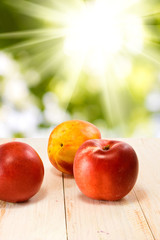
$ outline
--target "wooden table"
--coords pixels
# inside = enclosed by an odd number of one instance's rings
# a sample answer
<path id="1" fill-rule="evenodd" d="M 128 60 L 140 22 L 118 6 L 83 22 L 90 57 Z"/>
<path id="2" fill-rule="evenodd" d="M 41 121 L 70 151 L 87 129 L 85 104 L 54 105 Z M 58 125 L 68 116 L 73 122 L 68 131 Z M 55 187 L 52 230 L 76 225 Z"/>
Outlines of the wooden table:
<path id="1" fill-rule="evenodd" d="M 122 139 L 132 145 L 136 151 L 139 159 L 140 167 L 139 176 L 135 187 L 126 197 L 119 201 L 114 202 L 106 201 L 98 201 L 90 199 L 84 196 L 78 189 L 73 178 L 62 174 L 55 169 L 49 162 L 47 154 L 47 139 L 19 139 L 18 141 L 26 142 L 36 149 L 43 161 L 45 166 L 45 177 L 40 191 L 31 199 L 28 202 L 16 204 L 0 201 L 0 240 L 154 240 L 152 239 L 160 240 L 160 139 Z M 16 139 L 0 139 L 0 143 L 4 143 Z"/>

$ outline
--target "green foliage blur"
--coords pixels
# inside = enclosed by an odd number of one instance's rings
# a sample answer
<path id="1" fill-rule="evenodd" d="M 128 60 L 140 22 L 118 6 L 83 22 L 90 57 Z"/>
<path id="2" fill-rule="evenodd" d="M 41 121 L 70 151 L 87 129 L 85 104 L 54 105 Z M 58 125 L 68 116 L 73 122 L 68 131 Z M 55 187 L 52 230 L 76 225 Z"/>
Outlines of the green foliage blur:
<path id="1" fill-rule="evenodd" d="M 29 2 L 52 9 L 60 9 L 64 2 L 58 1 L 62 4 L 57 8 L 56 1 L 48 0 L 44 1 L 38 0 L 23 1 L 19 0 L 14 1 L 4 0 L 0 2 L 0 137 L 47 137 L 53 128 L 58 124 L 66 120 L 73 119 L 81 119 L 91 122 L 101 129 L 104 137 L 160 137 L 160 24 L 160 4 L 159 0 L 141 0 L 137 8 L 143 22 L 144 36 L 143 51 L 137 54 L 124 52 L 114 61 L 114 65 L 110 66 L 105 79 L 105 87 L 102 86 L 101 81 L 97 75 L 87 69 L 83 68 L 78 75 L 74 74 L 74 62 L 69 62 L 66 56 L 62 54 L 62 47 L 65 41 L 63 36 L 53 39 L 31 45 L 27 41 L 36 41 L 41 39 L 42 35 L 25 35 L 22 37 L 15 37 L 14 35 L 7 37 L 2 34 L 6 33 L 21 32 L 44 29 L 48 30 L 62 28 L 61 24 L 47 22 L 43 19 L 26 14 L 20 8 L 22 2 Z M 72 0 L 68 0 L 66 5 L 74 7 L 76 1 Z M 29 11 L 26 6 L 26 12 Z M 65 11 L 69 11 L 67 7 Z"/>

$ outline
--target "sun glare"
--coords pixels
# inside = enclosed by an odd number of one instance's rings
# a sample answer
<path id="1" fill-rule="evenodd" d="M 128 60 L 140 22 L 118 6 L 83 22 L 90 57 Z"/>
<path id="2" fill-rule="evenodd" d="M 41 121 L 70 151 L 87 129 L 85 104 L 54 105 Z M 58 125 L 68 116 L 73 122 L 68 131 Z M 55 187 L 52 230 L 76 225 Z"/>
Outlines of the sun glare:
<path id="1" fill-rule="evenodd" d="M 115 5 L 110 5 L 105 1 L 97 1 L 93 3 L 89 4 L 82 8 L 82 10 L 72 17 L 70 19 L 66 33 L 66 39 L 64 45 L 64 52 L 69 56 L 76 58 L 85 57 L 85 64 L 90 66 L 94 66 L 94 69 L 101 67 L 101 69 L 107 65 L 116 54 L 123 50 L 131 51 L 133 53 L 142 49 L 143 45 L 143 31 L 141 19 L 134 15 L 130 15 L 126 13 L 119 11 L 115 11 Z"/>
<path id="2" fill-rule="evenodd" d="M 54 79 L 63 79 L 64 81 L 57 81 L 55 91 L 61 101 L 64 111 L 67 110 L 74 94 L 80 85 L 80 80 L 87 75 L 89 80 L 96 79 L 97 85 L 101 91 L 100 97 L 102 102 L 104 115 L 107 121 L 113 126 L 119 123 L 123 128 L 125 113 L 123 110 L 123 97 L 121 97 L 119 90 L 123 86 L 123 90 L 128 88 L 126 79 L 132 71 L 134 56 L 139 55 L 159 65 L 158 59 L 156 59 L 146 51 L 146 42 L 149 38 L 151 44 L 158 44 L 147 34 L 145 23 L 145 19 L 149 16 L 143 0 L 90 0 L 86 1 L 82 0 L 62 0 L 60 1 L 52 0 L 40 2 L 34 0 L 30 1 L 24 0 L 5 0 L 5 3 L 20 13 L 43 22 L 43 28 L 26 30 L 18 32 L 0 33 L 0 39 L 18 39 L 20 40 L 5 48 L 4 51 L 15 52 L 25 49 L 25 51 L 31 52 L 30 57 L 25 59 L 25 66 L 38 72 L 42 78 L 54 75 Z"/>

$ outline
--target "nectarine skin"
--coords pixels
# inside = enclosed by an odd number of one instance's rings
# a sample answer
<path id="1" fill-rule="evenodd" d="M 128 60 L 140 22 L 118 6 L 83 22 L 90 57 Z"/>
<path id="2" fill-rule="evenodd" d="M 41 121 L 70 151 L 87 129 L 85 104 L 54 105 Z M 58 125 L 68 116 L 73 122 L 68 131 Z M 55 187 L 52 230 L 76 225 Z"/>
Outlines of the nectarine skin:
<path id="1" fill-rule="evenodd" d="M 80 190 L 87 196 L 94 199 L 101 200 L 118 200 L 122 198 L 130 192 L 134 185 L 136 181 L 138 174 L 138 159 L 136 153 L 132 147 L 128 144 L 120 141 L 107 140 L 101 139 L 96 140 L 89 140 L 82 144 L 78 150 L 75 157 L 74 162 L 74 174 L 75 180 Z"/>
<path id="2" fill-rule="evenodd" d="M 0 145 L 0 200 L 11 202 L 22 202 L 26 201 L 38 192 L 42 183 L 44 175 L 44 167 L 41 159 L 37 153 L 32 147 L 27 144 L 20 142 L 9 142 L 4 144 Z"/>
<path id="3" fill-rule="evenodd" d="M 76 152 L 82 143 L 90 139 L 97 139 L 101 138 L 101 136 L 100 132 L 97 127 L 90 123 L 85 121 L 79 120 L 71 120 L 63 122 L 59 125 L 51 132 L 48 143 L 48 153 L 49 159 L 53 166 L 62 172 L 68 174 L 73 175 L 73 163 Z"/>

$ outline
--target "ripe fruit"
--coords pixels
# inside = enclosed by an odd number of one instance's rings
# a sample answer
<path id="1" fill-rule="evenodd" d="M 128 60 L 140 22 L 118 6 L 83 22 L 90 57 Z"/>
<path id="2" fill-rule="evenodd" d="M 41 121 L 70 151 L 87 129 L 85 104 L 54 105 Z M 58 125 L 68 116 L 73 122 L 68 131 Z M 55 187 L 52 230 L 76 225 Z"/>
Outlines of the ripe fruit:
<path id="1" fill-rule="evenodd" d="M 76 152 L 82 143 L 86 141 L 86 140 L 93 139 L 101 138 L 101 135 L 99 130 L 92 124 L 88 122 L 80 120 L 71 120 L 62 123 L 55 128 L 51 133 L 49 138 L 48 147 L 48 154 L 50 162 L 52 163 L 54 167 L 55 167 L 62 172 L 69 174 L 73 174 L 73 163 Z"/>
<path id="2" fill-rule="evenodd" d="M 42 183 L 44 175 L 44 169 L 42 161 L 37 153 L 32 147 L 27 144 L 20 142 L 10 142 L 5 144 L 0 145 L 0 200 L 11 202 L 22 202 L 27 200 L 37 193 Z"/>
<path id="3" fill-rule="evenodd" d="M 80 190 L 87 196 L 94 199 L 101 200 L 118 200 L 122 198 L 130 192 L 134 185 L 136 181 L 138 173 L 138 161 L 137 156 L 133 148 L 128 144 L 124 142 L 118 141 L 106 140 L 100 139 L 95 140 L 90 140 L 81 145 L 76 154 L 74 161 L 74 174 L 75 180 Z"/>

